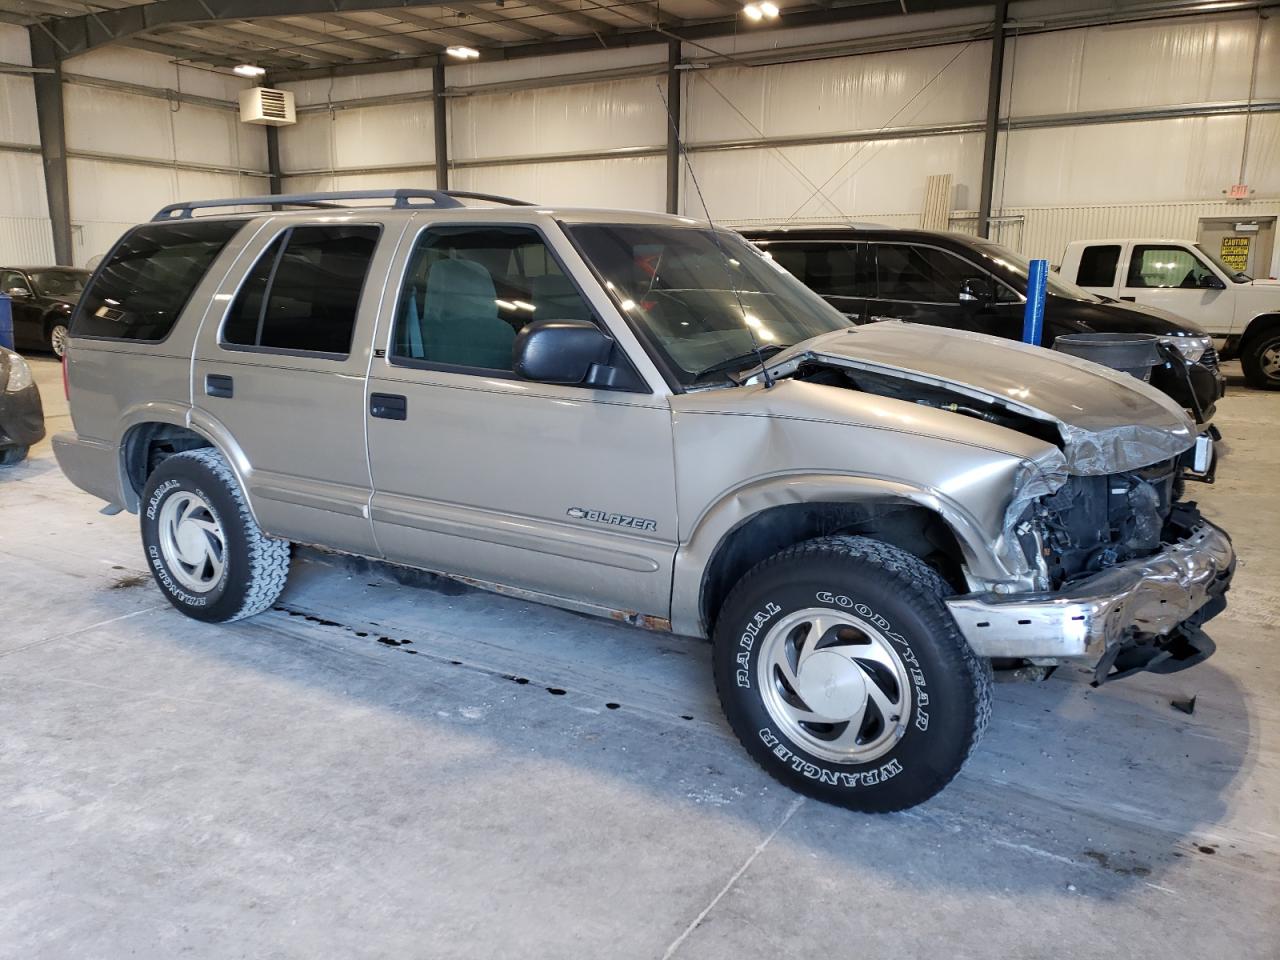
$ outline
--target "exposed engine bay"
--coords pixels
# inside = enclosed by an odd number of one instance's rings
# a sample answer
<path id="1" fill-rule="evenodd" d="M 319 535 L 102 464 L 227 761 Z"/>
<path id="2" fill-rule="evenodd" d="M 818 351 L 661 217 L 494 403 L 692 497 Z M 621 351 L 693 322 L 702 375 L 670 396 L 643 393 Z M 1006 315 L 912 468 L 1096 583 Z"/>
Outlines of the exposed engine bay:
<path id="1" fill-rule="evenodd" d="M 1139 469 L 1094 476 L 1068 475 L 1057 490 L 1031 500 L 1020 514 L 1012 530 L 1031 565 L 1044 571 L 1047 588 L 1056 589 L 1125 561 L 1157 553 L 1163 543 L 1180 538 L 1200 518 L 1193 504 L 1180 504 L 1184 454 Z M 962 394 L 945 386 L 917 382 L 874 371 L 830 365 L 819 361 L 800 364 L 794 374 L 796 379 L 884 396 L 994 423 L 1063 448 L 1067 443 L 1054 423 L 1030 416 L 997 399 Z"/>

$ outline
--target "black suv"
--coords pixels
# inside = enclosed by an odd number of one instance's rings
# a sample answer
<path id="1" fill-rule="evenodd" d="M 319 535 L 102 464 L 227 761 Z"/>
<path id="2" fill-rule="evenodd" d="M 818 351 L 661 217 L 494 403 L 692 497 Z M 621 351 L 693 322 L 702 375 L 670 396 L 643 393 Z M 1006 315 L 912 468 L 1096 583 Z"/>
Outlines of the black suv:
<path id="1" fill-rule="evenodd" d="M 1013 339 L 1021 339 L 1026 298 L 1028 261 L 995 242 L 954 233 L 870 227 L 800 226 L 743 230 L 743 234 L 804 283 L 858 323 L 894 319 L 978 332 Z M 1199 326 L 1162 310 L 1099 297 L 1050 273 L 1045 305 L 1043 346 L 1050 347 L 1059 335 L 1087 332 L 1155 334 L 1177 349 L 1188 363 L 1167 362 L 1153 371 L 1151 382 L 1206 422 L 1224 389 L 1212 340 Z"/>

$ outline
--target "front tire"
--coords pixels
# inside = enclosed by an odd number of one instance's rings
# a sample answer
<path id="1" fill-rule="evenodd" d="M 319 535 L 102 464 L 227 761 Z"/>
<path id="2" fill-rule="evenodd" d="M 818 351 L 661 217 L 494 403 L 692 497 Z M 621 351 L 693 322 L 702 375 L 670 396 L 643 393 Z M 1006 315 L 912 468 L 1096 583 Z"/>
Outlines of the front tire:
<path id="1" fill-rule="evenodd" d="M 941 600 L 952 592 L 937 573 L 908 552 L 866 537 L 842 536 L 806 541 L 772 556 L 747 573 L 726 599 L 713 633 L 716 687 L 727 719 L 749 754 L 775 778 L 799 792 L 830 803 L 865 812 L 889 812 L 913 806 L 933 797 L 955 777 L 982 736 L 991 712 L 991 665 L 974 655 Z"/>
<path id="2" fill-rule="evenodd" d="M 1242 371 L 1248 384 L 1255 389 L 1280 390 L 1280 329 L 1274 329 L 1249 339 L 1245 344 L 1240 355 Z"/>
<path id="3" fill-rule="evenodd" d="M 282 592 L 289 571 L 289 542 L 266 537 L 252 517 L 235 476 L 221 455 L 210 448 L 177 453 L 162 461 L 149 478 L 144 491 L 140 515 L 142 538 L 148 564 L 157 585 L 175 607 L 194 619 L 212 622 L 228 622 L 252 616 L 270 607 Z"/>

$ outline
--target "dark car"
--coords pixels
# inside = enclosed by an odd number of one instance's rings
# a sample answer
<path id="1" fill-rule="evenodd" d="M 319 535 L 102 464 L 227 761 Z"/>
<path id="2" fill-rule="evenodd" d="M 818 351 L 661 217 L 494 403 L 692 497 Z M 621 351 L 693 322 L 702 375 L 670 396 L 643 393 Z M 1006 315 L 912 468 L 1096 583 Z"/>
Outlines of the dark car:
<path id="1" fill-rule="evenodd" d="M 853 226 L 825 227 L 746 229 L 744 235 L 835 307 L 859 323 L 895 319 L 972 331 L 1013 339 L 1022 338 L 1029 262 L 996 242 L 954 233 Z M 1043 345 L 1049 348 L 1060 335 L 1075 333 L 1148 333 L 1175 347 L 1187 362 L 1175 362 L 1176 355 L 1153 371 L 1151 383 L 1197 414 L 1198 421 L 1206 423 L 1225 388 L 1211 339 L 1199 326 L 1162 310 L 1101 298 L 1050 273 L 1045 303 Z"/>
<path id="2" fill-rule="evenodd" d="M 69 319 L 90 275 L 89 271 L 66 267 L 0 267 L 0 289 L 12 299 L 14 347 L 20 350 L 39 350 L 52 352 L 60 358 L 65 350 Z"/>
<path id="3" fill-rule="evenodd" d="M 13 351 L 0 346 L 0 466 L 14 465 L 25 458 L 30 447 L 44 437 L 45 429 L 41 399 L 30 368 L 24 359 Z"/>

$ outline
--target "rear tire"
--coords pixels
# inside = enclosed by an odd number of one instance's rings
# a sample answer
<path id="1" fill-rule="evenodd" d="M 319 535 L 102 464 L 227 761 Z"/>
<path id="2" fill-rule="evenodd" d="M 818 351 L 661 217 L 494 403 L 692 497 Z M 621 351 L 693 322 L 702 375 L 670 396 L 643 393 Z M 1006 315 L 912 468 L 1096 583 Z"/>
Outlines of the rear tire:
<path id="1" fill-rule="evenodd" d="M 714 631 L 714 668 L 717 688 L 726 717 L 745 749 L 770 775 L 802 794 L 863 812 L 889 812 L 913 806 L 931 798 L 955 777 L 982 736 L 991 713 L 991 665 L 975 655 L 961 636 L 942 599 L 952 593 L 938 574 L 915 556 L 883 542 L 855 535 L 810 540 L 773 555 L 746 574 L 726 599 Z"/>
<path id="2" fill-rule="evenodd" d="M 1248 384 L 1255 389 L 1280 390 L 1280 329 L 1272 329 L 1246 341 L 1241 351 L 1240 358 L 1243 373 Z"/>
<path id="3" fill-rule="evenodd" d="M 47 338 L 47 346 L 53 354 L 60 359 L 64 356 L 69 335 L 69 330 L 65 323 L 55 322 L 50 326 Z"/>
<path id="4" fill-rule="evenodd" d="M 235 477 L 222 456 L 213 449 L 198 449 L 169 456 L 152 472 L 144 490 L 140 515 L 142 538 L 147 561 L 157 585 L 175 607 L 192 618 L 210 622 L 228 622 L 252 616 L 270 607 L 283 591 L 290 564 L 290 543 L 265 536 L 253 518 Z"/>

